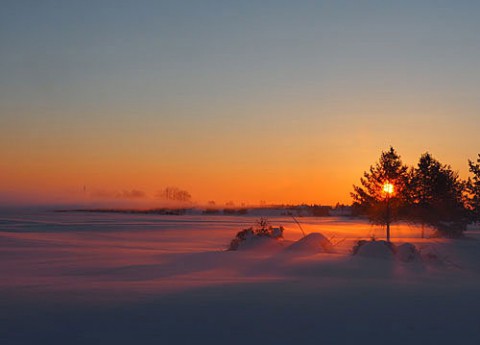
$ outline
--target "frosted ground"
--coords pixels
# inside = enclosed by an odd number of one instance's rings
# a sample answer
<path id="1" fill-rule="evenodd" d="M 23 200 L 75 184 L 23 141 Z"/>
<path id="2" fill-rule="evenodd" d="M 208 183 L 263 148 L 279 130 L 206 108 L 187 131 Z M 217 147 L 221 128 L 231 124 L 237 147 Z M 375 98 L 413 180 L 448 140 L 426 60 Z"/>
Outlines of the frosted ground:
<path id="1" fill-rule="evenodd" d="M 419 229 L 405 224 L 391 228 L 395 243 L 413 242 L 426 253 L 432 253 L 437 259 L 405 263 L 393 260 L 352 257 L 349 252 L 357 240 L 383 236 L 383 231 L 362 221 L 345 218 L 298 218 L 306 233 L 321 232 L 335 244 L 335 253 L 317 253 L 288 252 L 280 248 L 231 252 L 223 251 L 237 232 L 255 222 L 256 216 L 207 216 L 195 215 L 173 216 L 82 213 L 25 212 L 0 213 L 0 344 L 357 344 L 480 344 L 480 230 L 472 226 L 464 240 L 420 239 Z M 303 236 L 292 218 L 273 216 L 270 223 L 285 226 L 285 245 Z"/>

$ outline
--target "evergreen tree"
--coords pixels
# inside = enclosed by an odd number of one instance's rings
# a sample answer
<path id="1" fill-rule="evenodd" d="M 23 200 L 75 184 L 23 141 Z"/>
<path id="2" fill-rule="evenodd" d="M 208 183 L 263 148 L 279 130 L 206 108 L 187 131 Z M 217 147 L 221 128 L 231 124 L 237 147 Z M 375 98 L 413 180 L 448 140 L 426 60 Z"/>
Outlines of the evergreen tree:
<path id="1" fill-rule="evenodd" d="M 467 191 L 469 195 L 468 201 L 468 205 L 472 212 L 473 216 L 473 220 L 476 222 L 480 222 L 480 155 L 479 153 L 476 163 L 472 161 L 468 160 L 469 166 L 469 171 L 473 174 L 473 178 L 468 178 Z"/>
<path id="2" fill-rule="evenodd" d="M 368 170 L 360 180 L 361 186 L 353 186 L 354 190 L 351 194 L 354 201 L 353 208 L 356 213 L 366 215 L 373 224 L 387 225 L 387 239 L 389 235 L 388 231 L 390 222 L 396 220 L 400 215 L 399 211 L 403 204 L 406 194 L 406 187 L 408 180 L 408 167 L 402 163 L 401 158 L 392 146 L 388 151 L 383 151 L 378 162 Z M 384 191 L 384 187 L 386 183 L 393 185 L 394 192 L 390 195 Z"/>
<path id="3" fill-rule="evenodd" d="M 432 227 L 439 231 L 442 235 L 450 237 L 457 237 L 461 235 L 466 227 L 466 210 L 464 206 L 464 196 L 465 185 L 463 181 L 459 178 L 458 173 L 453 171 L 449 165 L 442 164 L 427 152 L 421 156 L 409 182 L 408 191 L 409 195 L 407 213 L 409 219 L 415 222 Z"/>

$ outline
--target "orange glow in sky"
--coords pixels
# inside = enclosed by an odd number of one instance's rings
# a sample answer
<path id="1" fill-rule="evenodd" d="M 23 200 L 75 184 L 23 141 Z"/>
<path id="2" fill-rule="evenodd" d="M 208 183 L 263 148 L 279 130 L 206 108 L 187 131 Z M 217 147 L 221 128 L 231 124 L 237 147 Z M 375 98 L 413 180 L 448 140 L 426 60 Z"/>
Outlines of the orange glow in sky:
<path id="1" fill-rule="evenodd" d="M 0 203 L 113 202 L 155 206 L 157 191 L 171 185 L 188 191 L 196 203 L 216 202 L 219 206 L 232 200 L 235 204 L 282 203 L 351 203 L 352 184 L 358 184 L 363 172 L 376 162 L 382 151 L 393 145 L 406 164 L 415 164 L 421 154 L 428 151 L 438 160 L 455 168 L 466 178 L 468 171 L 467 160 L 475 158 L 480 147 L 480 104 L 478 100 L 480 47 L 476 34 L 480 29 L 477 12 L 452 3 L 449 7 L 377 3 L 374 8 L 353 3 L 293 2 L 159 2 L 139 6 L 134 1 L 114 9 L 101 3 L 58 6 L 36 2 L 26 6 L 12 1 L 0 15 L 2 26 L 0 62 Z"/>

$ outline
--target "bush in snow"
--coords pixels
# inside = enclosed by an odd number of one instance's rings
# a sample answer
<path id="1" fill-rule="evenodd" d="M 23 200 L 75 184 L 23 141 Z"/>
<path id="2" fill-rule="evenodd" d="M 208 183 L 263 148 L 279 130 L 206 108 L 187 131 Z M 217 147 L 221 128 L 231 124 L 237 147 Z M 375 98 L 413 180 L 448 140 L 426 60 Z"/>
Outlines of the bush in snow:
<path id="1" fill-rule="evenodd" d="M 283 226 L 277 227 L 271 226 L 266 218 L 260 218 L 257 222 L 256 227 L 251 227 L 238 232 L 234 239 L 230 243 L 228 250 L 237 250 L 243 243 L 247 242 L 256 241 L 260 239 L 272 239 L 277 240 L 283 238 L 283 232 L 284 230 Z"/>
<path id="2" fill-rule="evenodd" d="M 240 245 L 240 243 L 249 239 L 250 239 L 255 236 L 253 229 L 254 228 L 247 228 L 237 233 L 236 237 L 231 241 L 228 250 L 237 250 Z"/>

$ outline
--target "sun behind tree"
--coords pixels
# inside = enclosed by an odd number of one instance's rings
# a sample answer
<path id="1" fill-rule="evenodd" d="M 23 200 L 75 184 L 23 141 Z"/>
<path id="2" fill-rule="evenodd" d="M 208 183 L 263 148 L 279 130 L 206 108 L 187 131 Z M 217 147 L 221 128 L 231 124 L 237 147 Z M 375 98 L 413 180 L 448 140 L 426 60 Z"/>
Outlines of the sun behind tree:
<path id="1" fill-rule="evenodd" d="M 373 224 L 383 225 L 387 226 L 387 236 L 389 239 L 389 227 L 390 223 L 398 218 L 398 212 L 401 205 L 403 204 L 405 188 L 408 180 L 408 167 L 404 165 L 399 155 L 392 146 L 390 149 L 382 152 L 378 162 L 368 170 L 360 180 L 361 186 L 353 186 L 354 190 L 351 194 L 354 201 L 353 208 L 356 213 L 366 215 Z"/>
<path id="2" fill-rule="evenodd" d="M 394 193 L 394 185 L 388 181 L 385 183 L 384 183 L 383 187 L 383 191 L 388 195 L 390 195 Z"/>

